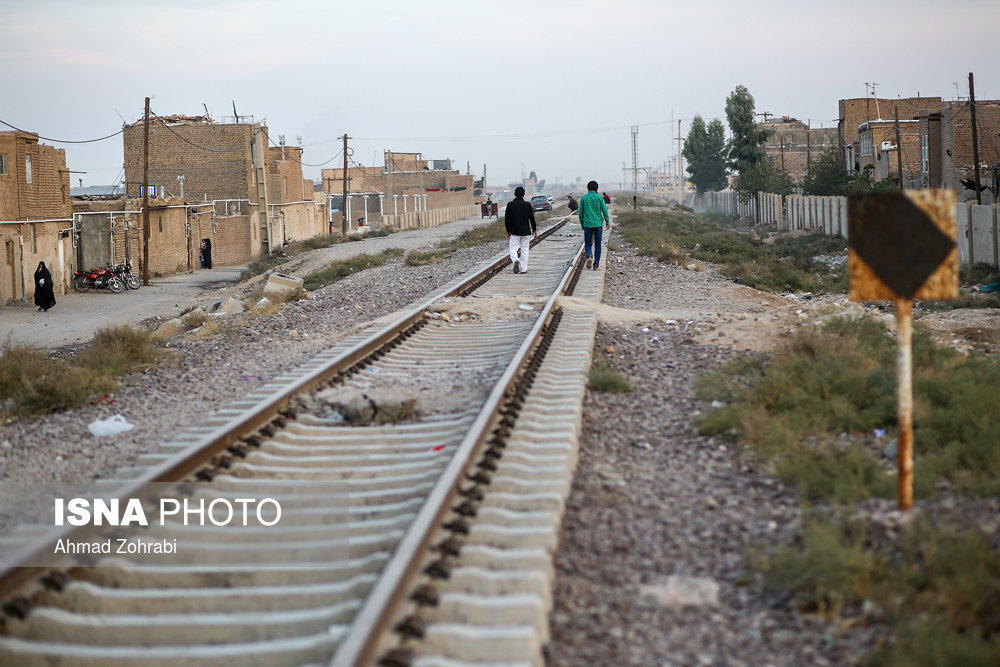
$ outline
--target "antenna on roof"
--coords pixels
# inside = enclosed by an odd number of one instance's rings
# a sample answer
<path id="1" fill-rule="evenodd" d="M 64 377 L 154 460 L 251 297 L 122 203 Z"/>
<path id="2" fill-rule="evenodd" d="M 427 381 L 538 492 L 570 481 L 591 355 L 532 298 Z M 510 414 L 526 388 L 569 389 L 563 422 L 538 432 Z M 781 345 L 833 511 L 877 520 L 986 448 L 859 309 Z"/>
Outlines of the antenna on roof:
<path id="1" fill-rule="evenodd" d="M 202 104 L 205 112 L 205 116 L 207 120 L 211 121 L 211 116 L 206 104 L 206 103 L 203 102 Z"/>

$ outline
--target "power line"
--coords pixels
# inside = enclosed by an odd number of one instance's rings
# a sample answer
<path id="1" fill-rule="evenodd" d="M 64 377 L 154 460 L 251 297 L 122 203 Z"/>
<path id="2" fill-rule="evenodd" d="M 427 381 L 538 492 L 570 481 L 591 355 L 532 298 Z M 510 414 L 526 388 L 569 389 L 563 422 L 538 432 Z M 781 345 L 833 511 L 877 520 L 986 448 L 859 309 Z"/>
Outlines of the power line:
<path id="1" fill-rule="evenodd" d="M 184 142 L 202 151 L 214 153 L 229 153 L 249 147 L 254 142 L 252 137 L 250 141 L 237 146 L 220 150 L 200 145 L 190 140 L 183 136 L 166 123 L 166 119 L 151 112 L 151 115 L 161 121 L 162 126 Z M 323 163 L 307 163 L 292 156 L 286 156 L 290 159 L 304 166 L 316 167 L 325 165 L 339 157 L 342 151 Z M 269 134 L 268 141 L 273 147 L 280 148 L 279 144 L 274 143 Z"/>
<path id="2" fill-rule="evenodd" d="M 335 155 L 326 161 L 319 163 L 307 163 L 293 156 L 286 156 L 287 158 L 299 163 L 300 165 L 312 167 L 320 167 L 328 164 L 339 157 L 343 151 L 341 150 Z M 283 146 L 279 144 L 275 144 L 269 134 L 268 139 L 272 146 L 272 147 L 283 148 Z M 297 146 L 300 150 L 304 147 L 301 146 Z"/>
<path id="3" fill-rule="evenodd" d="M 79 144 L 93 143 L 105 140 L 121 134 L 124 130 L 124 126 L 123 128 L 111 134 L 99 138 L 84 140 L 64 140 L 47 137 L 41 135 L 37 135 L 39 139 L 56 143 Z M 38 134 L 17 127 L 5 121 L 0 120 L 0 123 L 17 131 L 32 134 Z"/>
<path id="4" fill-rule="evenodd" d="M 171 126 L 166 123 L 166 119 L 157 115 L 151 111 L 150 115 L 155 118 L 161 121 L 162 126 L 184 142 L 200 150 L 213 153 L 230 153 L 234 151 L 244 149 L 250 146 L 254 140 L 253 136 L 248 142 L 233 147 L 220 150 L 202 146 L 186 138 L 174 130 Z"/>
<path id="5" fill-rule="evenodd" d="M 605 132 L 617 130 L 630 129 L 632 125 L 618 125 L 601 127 L 564 130 L 554 130 L 538 132 L 487 135 L 473 135 L 441 136 L 435 137 L 431 136 L 417 137 L 354 137 L 360 141 L 479 141 L 531 139 Z M 664 120 L 639 124 L 640 127 L 669 124 L 674 121 Z M 315 143 L 321 143 L 329 140 L 323 140 Z"/>

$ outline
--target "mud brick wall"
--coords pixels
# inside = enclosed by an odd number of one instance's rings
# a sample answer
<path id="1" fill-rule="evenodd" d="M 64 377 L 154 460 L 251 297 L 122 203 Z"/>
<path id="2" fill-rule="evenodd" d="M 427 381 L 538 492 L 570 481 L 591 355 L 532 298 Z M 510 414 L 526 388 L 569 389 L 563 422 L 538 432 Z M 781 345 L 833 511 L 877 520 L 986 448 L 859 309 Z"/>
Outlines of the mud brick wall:
<path id="1" fill-rule="evenodd" d="M 71 213 L 69 173 L 66 166 L 66 151 L 38 143 L 38 136 L 31 133 L 13 131 L 0 133 L 0 153 L 6 155 L 6 174 L 0 174 L 0 221 L 15 220 L 69 218 Z M 30 158 L 31 182 L 27 182 L 27 164 Z"/>
<path id="2" fill-rule="evenodd" d="M 248 199 L 256 202 L 256 190 L 252 184 L 252 143 L 256 126 L 248 124 L 218 124 L 203 122 L 169 125 L 159 119 L 151 119 L 149 131 L 149 183 L 164 188 L 167 195 L 179 195 L 178 176 L 184 175 L 184 200 L 191 203 L 216 199 Z M 130 196 L 140 196 L 143 170 L 143 124 L 139 123 L 125 128 L 124 143 L 126 194 Z M 258 139 L 266 142 L 266 127 Z"/>

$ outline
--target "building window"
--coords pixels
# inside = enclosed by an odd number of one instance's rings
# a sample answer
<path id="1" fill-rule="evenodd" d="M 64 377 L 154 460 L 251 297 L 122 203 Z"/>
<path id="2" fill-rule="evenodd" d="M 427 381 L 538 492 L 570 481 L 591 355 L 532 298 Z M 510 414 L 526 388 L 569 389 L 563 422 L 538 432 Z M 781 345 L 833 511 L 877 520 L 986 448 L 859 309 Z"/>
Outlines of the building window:
<path id="1" fill-rule="evenodd" d="M 32 184 L 32 175 L 31 156 L 26 154 L 25 159 L 25 175 L 27 184 Z"/>
<path id="2" fill-rule="evenodd" d="M 0 175 L 7 175 L 8 170 L 7 161 L 7 154 L 4 153 L 0 153 Z"/>
<path id="3" fill-rule="evenodd" d="M 37 253 L 37 246 L 36 241 L 35 228 L 33 224 L 29 224 L 29 245 L 31 253 Z"/>
<path id="4" fill-rule="evenodd" d="M 163 234 L 163 217 L 162 215 L 158 215 L 158 223 L 159 233 Z"/>
<path id="5" fill-rule="evenodd" d="M 923 175 L 929 174 L 929 136 L 925 134 L 920 136 L 921 144 L 921 170 Z"/>
<path id="6" fill-rule="evenodd" d="M 861 157 L 873 156 L 874 152 L 873 140 L 871 135 L 862 135 L 861 140 Z"/>

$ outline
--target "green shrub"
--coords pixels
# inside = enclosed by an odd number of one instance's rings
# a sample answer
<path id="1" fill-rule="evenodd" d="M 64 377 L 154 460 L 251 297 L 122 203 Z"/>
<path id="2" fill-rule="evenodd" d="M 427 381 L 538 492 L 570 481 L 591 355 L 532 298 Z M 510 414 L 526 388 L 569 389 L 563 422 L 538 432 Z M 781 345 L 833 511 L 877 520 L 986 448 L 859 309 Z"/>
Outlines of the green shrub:
<path id="1" fill-rule="evenodd" d="M 871 607 L 867 614 L 895 629 L 895 640 L 873 657 L 871 665 L 911 666 L 1000 665 L 1000 559 L 990 541 L 974 530 L 935 526 L 923 518 L 899 527 L 898 537 L 863 522 L 813 516 L 807 518 L 797 542 L 777 548 L 764 564 L 767 586 L 774 592 L 790 593 L 797 608 L 835 619 L 845 610 L 857 615 L 867 601 Z"/>
<path id="2" fill-rule="evenodd" d="M 400 248 L 390 248 L 374 255 L 364 253 L 348 259 L 335 261 L 322 268 L 312 272 L 303 278 L 303 288 L 310 291 L 318 289 L 365 269 L 381 266 L 391 259 L 401 257 L 405 252 Z"/>
<path id="3" fill-rule="evenodd" d="M 708 411 L 699 423 L 700 433 L 735 439 L 750 448 L 775 474 L 811 498 L 843 502 L 891 495 L 885 465 L 876 459 L 885 441 L 870 449 L 864 443 L 874 429 L 884 429 L 891 435 L 897 420 L 895 368 L 896 342 L 874 318 L 831 318 L 820 331 L 803 330 L 773 355 L 740 360 L 721 367 L 698 381 L 699 393 L 705 401 L 719 401 L 724 407 Z M 928 334 L 918 329 L 913 339 L 915 494 L 918 499 L 933 494 L 936 483 L 946 482 L 959 493 L 975 496 L 1000 494 L 1000 380 L 1000 363 L 985 357 L 961 357 L 951 349 L 936 345 Z"/>
<path id="4" fill-rule="evenodd" d="M 820 234 L 798 235 L 779 233 L 772 236 L 766 242 L 758 235 L 762 230 L 735 230 L 730 217 L 715 215 L 693 215 L 675 206 L 671 210 L 653 211 L 626 211 L 617 217 L 624 239 L 637 247 L 640 253 L 667 263 L 686 264 L 693 259 L 719 264 L 721 272 L 741 284 L 768 291 L 807 291 L 818 293 L 847 290 L 845 266 L 831 267 L 813 260 L 818 255 L 846 255 L 846 241 L 838 237 L 830 237 Z"/>
<path id="5" fill-rule="evenodd" d="M 597 360 L 591 367 L 588 374 L 589 386 L 593 390 L 602 392 L 625 393 L 630 393 L 634 391 L 634 388 L 624 375 L 621 374 L 610 366 L 604 360 Z"/>

